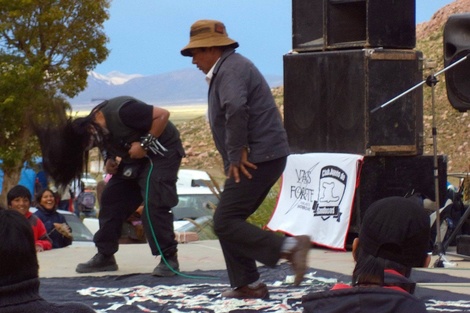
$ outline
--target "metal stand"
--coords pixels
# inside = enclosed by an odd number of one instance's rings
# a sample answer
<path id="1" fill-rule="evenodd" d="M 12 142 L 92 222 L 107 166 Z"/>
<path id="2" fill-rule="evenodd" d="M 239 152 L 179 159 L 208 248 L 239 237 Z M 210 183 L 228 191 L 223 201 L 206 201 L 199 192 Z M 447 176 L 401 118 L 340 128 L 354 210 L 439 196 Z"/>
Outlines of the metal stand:
<path id="1" fill-rule="evenodd" d="M 431 75 L 429 75 L 425 81 L 427 85 L 431 87 L 432 119 L 432 126 L 433 146 L 434 166 L 433 168 L 434 172 L 436 207 L 436 219 L 435 223 L 436 227 L 436 240 L 434 248 L 433 253 L 439 255 L 439 259 L 437 260 L 435 266 L 442 257 L 443 259 L 445 253 L 442 244 L 442 240 L 440 214 L 441 202 L 440 204 L 439 181 L 439 176 L 437 160 L 437 130 L 435 118 L 435 86 L 438 81 L 435 75 L 431 71 Z"/>
<path id="2" fill-rule="evenodd" d="M 371 114 L 385 107 L 396 100 L 419 87 L 425 84 L 432 88 L 432 133 L 433 137 L 434 175 L 435 181 L 436 215 L 436 219 L 435 223 L 436 227 L 436 242 L 434 247 L 433 254 L 439 256 L 434 265 L 434 267 L 444 267 L 448 265 L 452 266 L 452 263 L 447 260 L 445 256 L 445 249 L 443 243 L 442 243 L 440 215 L 440 210 L 439 177 L 438 165 L 437 148 L 437 131 L 435 117 L 435 86 L 438 81 L 436 77 L 467 59 L 470 54 L 468 54 L 452 64 L 434 74 L 429 75 L 426 79 L 378 107 L 371 110 Z M 466 259 L 467 256 L 460 256 Z M 462 223 L 463 225 L 464 219 Z"/>

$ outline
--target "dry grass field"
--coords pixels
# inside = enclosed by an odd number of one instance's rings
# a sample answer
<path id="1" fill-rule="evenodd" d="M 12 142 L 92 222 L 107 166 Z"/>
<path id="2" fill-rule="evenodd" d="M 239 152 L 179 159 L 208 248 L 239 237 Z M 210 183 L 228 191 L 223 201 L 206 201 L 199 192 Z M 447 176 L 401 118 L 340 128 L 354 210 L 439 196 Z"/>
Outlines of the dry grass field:
<path id="1" fill-rule="evenodd" d="M 170 113 L 170 117 L 171 121 L 175 124 L 179 124 L 205 115 L 207 110 L 207 104 L 188 104 L 184 105 L 164 106 L 160 107 L 167 109 Z M 89 114 L 91 110 L 72 110 L 68 115 L 74 118 L 77 117 L 83 117 Z"/>
<path id="2" fill-rule="evenodd" d="M 205 115 L 207 110 L 207 104 L 192 104 L 188 105 L 168 106 L 169 107 L 162 106 L 166 109 L 170 112 L 170 119 L 173 123 L 177 125 L 188 121 Z"/>

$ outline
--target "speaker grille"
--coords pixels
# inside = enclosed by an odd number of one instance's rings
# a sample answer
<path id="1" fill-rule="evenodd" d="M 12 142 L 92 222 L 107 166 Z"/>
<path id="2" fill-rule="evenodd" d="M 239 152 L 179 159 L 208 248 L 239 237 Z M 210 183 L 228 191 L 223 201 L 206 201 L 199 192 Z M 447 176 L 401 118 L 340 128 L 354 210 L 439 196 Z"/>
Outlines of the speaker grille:
<path id="1" fill-rule="evenodd" d="M 449 17 L 445 25 L 444 32 L 444 63 L 446 68 L 470 54 L 470 12 L 463 14 L 456 14 Z M 470 56 L 466 59 L 445 71 L 447 93 L 449 101 L 454 108 L 460 111 L 465 111 L 470 109 Z"/>
<path id="2" fill-rule="evenodd" d="M 416 51 L 406 50 L 366 49 L 368 50 L 346 50 L 292 54 L 284 56 L 284 120 L 292 152 L 296 153 L 315 152 L 351 153 L 367 155 L 376 153 L 389 154 L 414 155 L 422 153 L 423 109 L 422 88 L 418 88 L 382 109 L 370 114 L 371 110 L 377 107 L 418 83 L 422 81 L 422 71 L 419 65 L 422 54 Z"/>

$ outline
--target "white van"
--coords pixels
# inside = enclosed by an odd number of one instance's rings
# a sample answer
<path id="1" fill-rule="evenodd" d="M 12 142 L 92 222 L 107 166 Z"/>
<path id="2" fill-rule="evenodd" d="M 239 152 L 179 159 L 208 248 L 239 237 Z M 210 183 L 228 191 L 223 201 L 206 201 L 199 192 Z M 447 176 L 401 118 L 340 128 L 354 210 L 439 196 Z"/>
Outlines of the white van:
<path id="1" fill-rule="evenodd" d="M 181 227 L 189 223 L 191 223 L 183 219 L 191 219 L 195 220 L 201 218 L 210 217 L 212 220 L 213 210 L 217 205 L 219 201 L 217 195 L 212 192 L 210 188 L 205 185 L 205 182 L 211 182 L 210 177 L 206 171 L 189 169 L 180 169 L 178 173 L 177 190 L 179 201 L 178 205 L 172 209 L 174 216 L 174 227 L 176 232 Z M 86 218 L 82 221 L 93 234 L 99 229 L 98 218 Z"/>
<path id="2" fill-rule="evenodd" d="M 211 183 L 211 179 L 209 175 L 206 171 L 201 170 L 187 169 L 179 169 L 178 175 L 177 188 L 188 187 L 203 187 L 208 188 L 205 182 Z"/>
<path id="3" fill-rule="evenodd" d="M 212 216 L 214 208 L 218 204 L 219 200 L 216 194 L 209 188 L 207 184 L 211 185 L 211 179 L 207 172 L 200 170 L 184 169 L 180 169 L 178 173 L 177 190 L 179 201 L 178 205 L 172 209 L 175 221 L 187 218 L 194 219 L 205 216 Z"/>

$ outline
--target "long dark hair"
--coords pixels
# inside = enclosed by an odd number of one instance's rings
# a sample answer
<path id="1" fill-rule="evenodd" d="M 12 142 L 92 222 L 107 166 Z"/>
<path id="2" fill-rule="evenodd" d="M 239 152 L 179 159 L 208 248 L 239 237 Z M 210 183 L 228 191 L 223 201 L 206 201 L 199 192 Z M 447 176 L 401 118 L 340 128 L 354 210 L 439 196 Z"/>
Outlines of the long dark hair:
<path id="1" fill-rule="evenodd" d="M 94 108 L 88 116 L 74 119 L 69 118 L 64 122 L 51 126 L 35 126 L 35 131 L 39 139 L 41 147 L 43 159 L 43 164 L 45 172 L 55 181 L 56 185 L 65 186 L 75 178 L 80 177 L 83 172 L 88 160 L 88 152 L 92 147 L 96 146 L 96 141 L 94 137 L 103 135 L 101 129 L 94 121 L 95 113 L 108 102 L 105 101 Z M 93 133 L 92 129 L 96 130 Z"/>
<path id="2" fill-rule="evenodd" d="M 352 283 L 354 286 L 367 285 L 377 285 L 381 286 L 384 284 L 384 280 L 385 260 L 382 258 L 373 256 L 367 253 L 363 250 L 359 243 L 359 245 L 355 252 L 356 265 L 353 271 L 352 279 Z"/>

